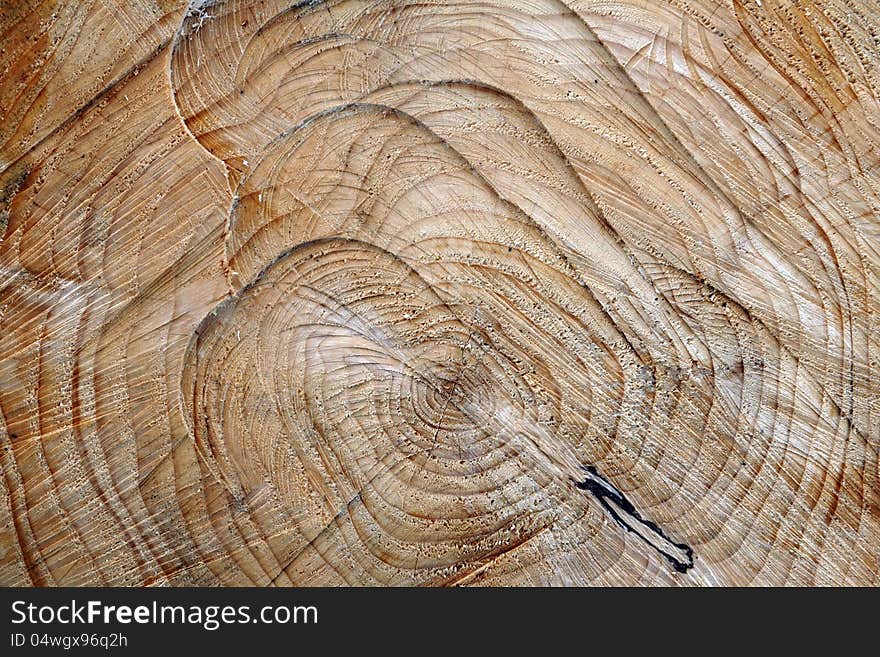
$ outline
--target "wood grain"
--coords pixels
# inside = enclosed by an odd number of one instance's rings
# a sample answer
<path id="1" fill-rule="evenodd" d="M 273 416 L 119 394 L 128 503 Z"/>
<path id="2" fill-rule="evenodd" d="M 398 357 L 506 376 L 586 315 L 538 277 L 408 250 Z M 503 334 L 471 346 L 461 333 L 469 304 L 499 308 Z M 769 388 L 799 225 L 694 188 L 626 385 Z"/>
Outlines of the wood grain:
<path id="1" fill-rule="evenodd" d="M 486 0 L 478 3 L 336 0 L 297 3 L 231 0 L 162 5 L 133 2 L 112 16 L 101 3 L 22 3 L 0 13 L 0 213 L 0 467 L 0 583 L 11 585 L 875 585 L 880 583 L 880 277 L 880 8 L 875 1 Z"/>

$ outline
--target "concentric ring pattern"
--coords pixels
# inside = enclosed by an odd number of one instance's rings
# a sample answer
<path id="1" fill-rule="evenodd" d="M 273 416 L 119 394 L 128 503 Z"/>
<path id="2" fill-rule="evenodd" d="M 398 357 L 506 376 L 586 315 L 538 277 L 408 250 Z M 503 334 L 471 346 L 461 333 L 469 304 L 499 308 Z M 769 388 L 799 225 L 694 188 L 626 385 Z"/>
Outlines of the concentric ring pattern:
<path id="1" fill-rule="evenodd" d="M 876 584 L 880 575 L 880 384 L 877 379 L 880 240 L 880 125 L 877 18 L 842 0 L 793 9 L 781 2 L 487 0 L 473 3 L 340 0 L 296 3 L 232 0 L 177 8 L 178 32 L 68 121 L 1 161 L 7 224 L 0 250 L 4 333 L 0 377 L 5 498 L 0 577 L 7 583 L 412 585 L 487 584 Z"/>

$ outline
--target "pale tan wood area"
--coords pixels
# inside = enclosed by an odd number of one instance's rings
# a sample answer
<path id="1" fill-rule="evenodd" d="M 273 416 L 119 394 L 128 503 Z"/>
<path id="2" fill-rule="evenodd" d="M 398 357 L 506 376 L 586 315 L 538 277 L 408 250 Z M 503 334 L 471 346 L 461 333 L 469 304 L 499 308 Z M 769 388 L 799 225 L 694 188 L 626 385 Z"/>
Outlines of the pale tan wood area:
<path id="1" fill-rule="evenodd" d="M 698 0 L 322 1 L 139 2 L 4 2 L 0 15 L 0 585 L 877 585 L 880 578 L 880 7 L 875 0 Z"/>

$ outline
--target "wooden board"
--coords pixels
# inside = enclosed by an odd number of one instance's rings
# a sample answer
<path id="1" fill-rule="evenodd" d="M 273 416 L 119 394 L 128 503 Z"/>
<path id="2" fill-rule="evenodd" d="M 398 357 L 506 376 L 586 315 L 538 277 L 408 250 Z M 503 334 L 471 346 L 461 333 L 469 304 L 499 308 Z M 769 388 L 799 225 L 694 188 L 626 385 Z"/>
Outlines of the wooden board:
<path id="1" fill-rule="evenodd" d="M 99 2 L 3 4 L 0 20 L 0 585 L 871 585 L 880 582 L 880 9 L 876 0 L 654 0 L 318 1 L 139 2 L 111 9 Z"/>

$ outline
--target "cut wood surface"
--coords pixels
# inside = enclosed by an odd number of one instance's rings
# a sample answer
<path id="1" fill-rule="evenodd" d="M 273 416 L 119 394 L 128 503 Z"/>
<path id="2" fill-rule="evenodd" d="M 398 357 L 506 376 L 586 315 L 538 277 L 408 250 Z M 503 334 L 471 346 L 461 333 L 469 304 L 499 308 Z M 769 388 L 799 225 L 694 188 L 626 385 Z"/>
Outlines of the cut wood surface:
<path id="1" fill-rule="evenodd" d="M 876 585 L 880 583 L 880 6 L 876 0 L 500 0 L 427 2 L 342 0 L 315 1 L 139 2 L 4 2 L 0 17 L 0 585 Z"/>

